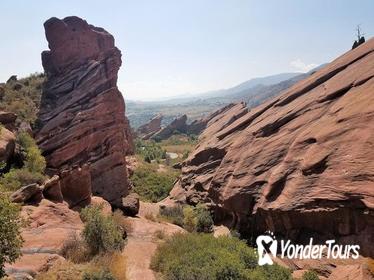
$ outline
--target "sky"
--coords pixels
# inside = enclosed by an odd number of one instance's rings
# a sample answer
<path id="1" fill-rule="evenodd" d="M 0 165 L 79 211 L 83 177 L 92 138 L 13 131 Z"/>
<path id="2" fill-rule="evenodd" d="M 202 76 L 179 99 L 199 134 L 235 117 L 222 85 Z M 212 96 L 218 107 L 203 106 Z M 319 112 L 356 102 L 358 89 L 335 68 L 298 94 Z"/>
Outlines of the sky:
<path id="1" fill-rule="evenodd" d="M 0 82 L 4 82 L 13 74 L 23 77 L 31 73 L 43 71 L 41 64 L 40 53 L 48 48 L 44 32 L 43 23 L 50 17 L 62 18 L 73 15 L 83 18 L 91 24 L 104 28 L 114 36 L 117 46 L 122 52 L 123 63 L 119 73 L 118 85 L 125 99 L 138 100 L 150 100 L 175 96 L 193 94 L 230 87 L 252 78 L 287 72 L 305 72 L 320 64 L 328 62 L 350 49 L 355 37 L 355 28 L 359 23 L 367 39 L 374 35 L 374 0 L 355 1 L 337 0 L 268 0 L 262 1 L 240 0 L 117 0 L 84 1 L 0 0 L 0 16 Z"/>

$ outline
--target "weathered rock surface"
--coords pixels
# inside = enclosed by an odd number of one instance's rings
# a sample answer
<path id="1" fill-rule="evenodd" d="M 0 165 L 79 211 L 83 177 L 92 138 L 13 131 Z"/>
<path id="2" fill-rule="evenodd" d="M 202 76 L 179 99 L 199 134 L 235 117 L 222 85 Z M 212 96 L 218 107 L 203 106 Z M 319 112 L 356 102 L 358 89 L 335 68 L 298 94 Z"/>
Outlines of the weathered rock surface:
<path id="1" fill-rule="evenodd" d="M 22 187 L 16 191 L 10 196 L 10 200 L 15 203 L 26 203 L 35 204 L 39 203 L 42 199 L 43 198 L 42 191 L 38 184 L 31 184 Z"/>
<path id="2" fill-rule="evenodd" d="M 22 251 L 22 256 L 13 264 L 7 264 L 5 270 L 10 276 L 29 275 L 33 277 L 38 273 L 47 270 L 55 261 L 63 259 L 59 254 L 63 246 L 64 242 L 74 235 L 79 234 L 83 227 L 83 224 L 80 219 L 79 213 L 69 209 L 65 203 L 56 203 L 46 200 L 42 200 L 38 206 L 22 206 L 21 216 L 28 222 L 26 227 L 22 229 L 21 235 L 24 240 Z"/>
<path id="3" fill-rule="evenodd" d="M 139 217 L 125 217 L 126 225 L 127 223 L 129 229 L 127 243 L 124 249 L 123 253 L 127 258 L 126 266 L 127 272 L 127 279 L 132 280 L 157 280 L 156 274 L 150 267 L 151 259 L 157 248 L 160 243 L 165 242 L 159 238 L 160 235 L 166 238 L 178 233 L 183 233 L 185 230 L 173 224 L 162 222 L 152 221 L 146 218 L 152 214 L 155 218 L 158 214 L 159 205 L 154 203 L 150 203 L 140 202 Z"/>
<path id="4" fill-rule="evenodd" d="M 136 193 L 132 193 L 122 199 L 122 204 L 121 208 L 123 212 L 127 215 L 131 216 L 135 216 L 138 214 L 139 210 L 139 197 Z"/>
<path id="5" fill-rule="evenodd" d="M 63 201 L 63 197 L 61 187 L 61 182 L 59 176 L 55 175 L 53 177 L 44 182 L 42 186 L 42 190 L 43 196 L 44 198 L 57 203 L 62 203 Z"/>
<path id="6" fill-rule="evenodd" d="M 139 135 L 142 139 L 146 140 L 150 138 L 154 133 L 158 132 L 161 128 L 161 124 L 163 117 L 162 115 L 156 115 L 156 116 L 152 118 L 149 122 L 139 127 L 136 131 L 137 135 Z"/>
<path id="7" fill-rule="evenodd" d="M 168 125 L 162 128 L 151 136 L 151 139 L 160 140 L 166 139 L 173 135 L 176 132 L 185 133 L 187 128 L 187 116 L 183 115 L 175 119 Z"/>
<path id="8" fill-rule="evenodd" d="M 224 221 L 244 233 L 255 236 L 269 230 L 298 242 L 307 241 L 311 235 L 317 240 L 332 238 L 343 244 L 359 244 L 361 254 L 373 257 L 374 251 L 374 140 L 374 38 L 346 53 L 312 75 L 296 84 L 279 96 L 248 112 L 240 104 L 226 108 L 208 123 L 208 127 L 200 137 L 200 142 L 195 150 L 183 164 L 182 175 L 170 195 L 172 199 L 190 203 L 204 202 L 210 204 L 215 211 L 215 221 Z"/>
<path id="9" fill-rule="evenodd" d="M 91 175 L 89 166 L 86 164 L 81 167 L 74 167 L 70 169 L 67 169 L 61 172 L 61 180 L 60 178 L 61 191 L 64 200 L 68 203 L 70 208 L 79 208 L 84 207 L 90 204 L 92 192 L 91 187 L 92 186 Z"/>
<path id="10" fill-rule="evenodd" d="M 105 215 L 111 215 L 112 213 L 112 209 L 111 205 L 107 201 L 100 197 L 93 196 L 92 198 L 91 196 L 91 206 L 96 206 L 101 208 L 101 212 Z"/>
<path id="11" fill-rule="evenodd" d="M 116 85 L 117 81 L 117 73 L 121 64 L 121 52 L 115 47 L 113 36 L 103 29 L 90 25 L 85 21 L 77 17 L 68 17 L 62 20 L 53 17 L 44 23 L 44 27 L 50 50 L 42 52 L 42 60 L 44 69 L 47 75 L 47 81 L 44 86 L 38 123 L 39 127 L 36 133 L 37 142 L 47 160 L 47 170 L 49 174 L 60 174 L 72 166 L 82 167 L 85 163 L 90 166 L 91 187 L 93 194 L 104 198 L 114 205 L 120 206 L 122 197 L 128 194 L 128 181 L 124 155 L 128 154 L 131 147 L 128 123 L 125 118 L 125 106 L 123 98 Z M 81 186 L 77 184 L 69 186 L 62 186 L 64 197 L 66 188 L 78 194 Z M 86 196 L 73 198 L 78 201 L 87 199 Z M 62 182 L 67 179 L 62 176 Z"/>
<path id="12" fill-rule="evenodd" d="M 0 161 L 3 162 L 8 162 L 9 159 L 13 156 L 15 149 L 16 144 L 15 142 L 16 138 L 14 134 L 9 130 L 4 127 L 2 127 L 0 131 Z"/>

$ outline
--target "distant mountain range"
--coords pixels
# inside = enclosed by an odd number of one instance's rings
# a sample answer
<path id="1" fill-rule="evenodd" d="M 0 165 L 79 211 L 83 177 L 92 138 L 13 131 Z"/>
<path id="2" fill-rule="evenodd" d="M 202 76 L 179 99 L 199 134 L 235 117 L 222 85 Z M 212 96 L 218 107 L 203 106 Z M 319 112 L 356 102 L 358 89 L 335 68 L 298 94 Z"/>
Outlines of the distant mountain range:
<path id="1" fill-rule="evenodd" d="M 163 125 L 171 122 L 174 118 L 183 114 L 187 115 L 190 121 L 201 117 L 227 104 L 235 102 L 245 101 L 249 108 L 255 107 L 269 98 L 277 95 L 282 91 L 290 87 L 299 81 L 310 75 L 323 66 L 322 65 L 307 73 L 283 73 L 269 76 L 250 79 L 233 87 L 225 89 L 211 91 L 188 96 L 189 97 L 177 97 L 166 100 L 158 101 L 151 101 L 145 102 L 128 100 L 126 104 L 126 113 L 130 121 L 130 124 L 135 128 L 145 123 L 157 114 L 164 114 Z"/>

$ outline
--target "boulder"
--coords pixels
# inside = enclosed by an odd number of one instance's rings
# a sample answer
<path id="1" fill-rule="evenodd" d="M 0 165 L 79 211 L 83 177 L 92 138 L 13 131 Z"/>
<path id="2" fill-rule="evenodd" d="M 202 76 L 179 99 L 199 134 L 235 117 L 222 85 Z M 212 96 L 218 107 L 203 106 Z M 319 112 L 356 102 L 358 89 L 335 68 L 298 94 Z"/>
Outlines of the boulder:
<path id="1" fill-rule="evenodd" d="M 61 182 L 60 180 L 61 190 L 63 200 L 67 202 L 70 208 L 79 209 L 86 206 L 90 204 L 92 192 L 91 187 L 91 177 L 89 165 L 85 165 L 81 167 L 73 167 L 69 170 L 65 170 L 60 174 Z"/>
<path id="2" fill-rule="evenodd" d="M 170 195 L 173 200 L 184 203 L 209 203 L 214 211 L 215 221 L 224 223 L 239 230 L 244 237 L 253 238 L 269 230 L 296 243 L 303 243 L 311 237 L 319 240 L 334 239 L 341 244 L 359 244 L 361 255 L 374 257 L 374 206 L 374 106 L 374 38 L 357 48 L 348 52 L 285 91 L 281 94 L 248 112 L 243 104 L 232 105 L 219 112 L 208 122 L 207 127 L 200 136 L 198 145 L 183 164 L 181 177 L 175 185 Z"/>
<path id="3" fill-rule="evenodd" d="M 0 111 L 0 123 L 6 126 L 6 125 L 10 124 L 14 124 L 15 120 L 16 122 L 17 115 L 15 113 L 3 111 Z"/>
<path id="4" fill-rule="evenodd" d="M 127 195 L 129 183 L 124 155 L 131 153 L 132 142 L 129 124 L 125 117 L 125 105 L 122 95 L 117 87 L 117 74 L 122 62 L 120 50 L 115 47 L 113 36 L 102 28 L 96 27 L 75 16 L 62 19 L 52 18 L 46 21 L 44 25 L 46 36 L 50 50 L 42 52 L 42 63 L 47 76 L 47 80 L 43 87 L 38 123 L 39 127 L 36 132 L 36 140 L 46 159 L 48 175 L 62 174 L 72 166 L 82 166 L 88 163 L 90 176 L 85 171 L 84 178 L 77 178 L 61 176 L 62 181 L 74 182 L 72 186 L 61 185 L 64 197 L 69 197 L 69 204 L 74 204 L 88 200 L 88 190 L 92 189 L 94 195 L 103 197 L 113 205 L 120 206 L 122 197 Z M 81 180 L 83 184 L 77 183 Z"/>
<path id="5" fill-rule="evenodd" d="M 133 193 L 130 194 L 122 199 L 122 204 L 121 209 L 126 215 L 131 216 L 135 216 L 138 214 L 139 210 L 139 197 L 137 194 Z"/>
<path id="6" fill-rule="evenodd" d="M 24 186 L 19 189 L 13 193 L 10 197 L 10 200 L 15 203 L 36 204 L 38 203 L 43 199 L 42 190 L 38 184 L 29 184 L 31 185 Z"/>
<path id="7" fill-rule="evenodd" d="M 16 144 L 15 142 L 16 138 L 14 134 L 9 130 L 4 127 L 1 127 L 0 132 L 0 161 L 3 162 L 8 162 L 8 161 L 13 155 L 15 150 Z"/>
<path id="8" fill-rule="evenodd" d="M 63 197 L 61 189 L 60 179 L 58 175 L 54 175 L 53 177 L 44 182 L 42 186 L 41 186 L 44 198 L 54 202 L 59 203 L 63 202 Z"/>
<path id="9" fill-rule="evenodd" d="M 112 214 L 112 208 L 109 202 L 100 197 L 94 196 L 92 196 L 90 205 L 93 206 L 97 206 L 102 208 L 101 212 L 106 215 L 108 215 Z"/>

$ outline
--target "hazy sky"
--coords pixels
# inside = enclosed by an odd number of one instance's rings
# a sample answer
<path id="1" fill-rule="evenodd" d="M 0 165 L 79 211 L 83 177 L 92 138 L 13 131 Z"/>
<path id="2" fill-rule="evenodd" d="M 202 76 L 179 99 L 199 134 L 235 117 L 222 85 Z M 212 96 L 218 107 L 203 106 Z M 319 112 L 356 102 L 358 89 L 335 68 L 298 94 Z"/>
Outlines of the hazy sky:
<path id="1" fill-rule="evenodd" d="M 21 77 L 37 71 L 42 71 L 40 56 L 41 51 L 47 49 L 43 26 L 43 22 L 53 16 L 61 18 L 71 15 L 76 15 L 85 19 L 91 24 L 102 27 L 115 36 L 116 44 L 123 53 L 123 64 L 119 73 L 119 87 L 126 99 L 146 100 L 188 93 L 196 93 L 229 87 L 254 77 L 293 71 L 306 71 L 317 65 L 329 61 L 351 48 L 354 37 L 356 24 L 360 24 L 367 38 L 374 35 L 374 1 L 312 0 L 308 1 L 294 0 L 253 1 L 235 0 L 188 0 L 182 1 L 172 0 L 144 1 L 140 0 L 126 1 L 103 0 L 97 1 L 41 1 L 1 0 L 0 5 L 0 81 L 5 81 L 13 73 Z"/>

